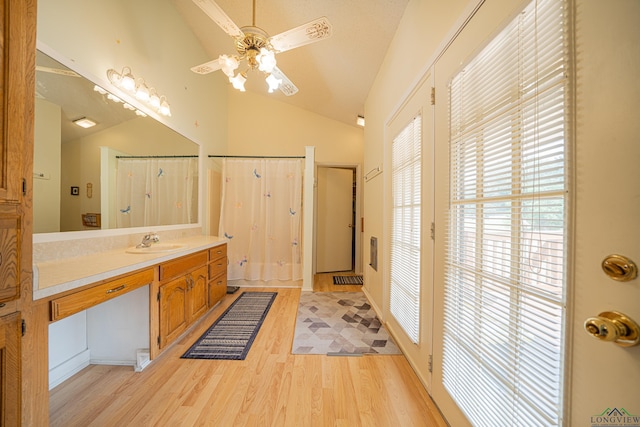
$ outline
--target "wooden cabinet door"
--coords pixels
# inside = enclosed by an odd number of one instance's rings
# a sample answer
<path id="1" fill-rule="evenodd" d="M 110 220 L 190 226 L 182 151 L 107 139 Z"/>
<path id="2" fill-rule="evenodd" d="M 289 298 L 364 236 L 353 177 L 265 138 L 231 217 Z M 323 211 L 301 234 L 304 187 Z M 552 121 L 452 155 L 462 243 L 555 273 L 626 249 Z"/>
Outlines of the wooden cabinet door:
<path id="1" fill-rule="evenodd" d="M 208 308 L 208 302 L 207 275 L 208 273 L 207 266 L 204 266 L 190 273 L 191 283 L 188 296 L 189 304 L 189 312 L 188 319 L 189 323 L 193 322 L 203 314 L 205 313 Z"/>
<path id="2" fill-rule="evenodd" d="M 188 327 L 188 298 L 189 284 L 185 277 L 180 277 L 160 286 L 160 348 L 164 347 L 180 335 Z"/>
<path id="3" fill-rule="evenodd" d="M 20 311 L 0 318 L 0 410 L 1 416 L 0 421 L 0 425 L 7 426 L 14 426 L 20 425 L 21 415 L 21 323 Z"/>
<path id="4" fill-rule="evenodd" d="M 35 35 L 33 10 L 28 10 L 34 6 L 22 0 L 1 0 L 0 5 L 0 32 L 0 109 L 0 201 L 18 203 L 22 202 L 23 182 L 28 177 L 23 174 L 23 155 L 27 154 L 23 149 L 23 143 L 32 131 L 32 119 L 30 109 L 33 105 L 33 78 L 35 57 L 30 49 Z M 30 96 L 31 102 L 25 100 Z"/>
<path id="5" fill-rule="evenodd" d="M 4 214 L 0 213 L 0 302 L 4 302 L 16 299 L 20 296 L 20 240 L 21 242 L 20 216 L 15 214 Z"/>

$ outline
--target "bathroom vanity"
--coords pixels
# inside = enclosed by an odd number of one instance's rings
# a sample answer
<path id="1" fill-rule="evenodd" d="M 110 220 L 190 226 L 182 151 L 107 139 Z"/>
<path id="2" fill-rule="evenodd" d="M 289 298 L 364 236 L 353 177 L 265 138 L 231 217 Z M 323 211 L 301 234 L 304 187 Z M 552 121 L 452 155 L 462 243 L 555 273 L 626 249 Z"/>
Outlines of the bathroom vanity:
<path id="1" fill-rule="evenodd" d="M 34 302 L 47 317 L 50 361 L 49 377 L 50 389 L 90 363 L 125 365 L 133 365 L 136 370 L 141 370 L 172 343 L 185 333 L 226 295 L 227 271 L 226 240 L 210 236 L 192 236 L 151 245 L 147 250 L 137 250 L 133 247 L 117 249 L 76 257 L 38 263 L 34 268 Z"/>

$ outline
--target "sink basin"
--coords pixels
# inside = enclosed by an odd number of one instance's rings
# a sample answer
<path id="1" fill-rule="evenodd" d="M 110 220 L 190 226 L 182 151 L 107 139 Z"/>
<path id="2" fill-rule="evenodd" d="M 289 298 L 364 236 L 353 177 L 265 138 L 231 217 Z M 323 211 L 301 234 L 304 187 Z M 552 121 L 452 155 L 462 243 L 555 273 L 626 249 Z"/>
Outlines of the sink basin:
<path id="1" fill-rule="evenodd" d="M 148 247 L 131 247 L 126 250 L 127 253 L 138 254 L 166 253 L 180 250 L 186 247 L 186 244 L 156 243 Z"/>

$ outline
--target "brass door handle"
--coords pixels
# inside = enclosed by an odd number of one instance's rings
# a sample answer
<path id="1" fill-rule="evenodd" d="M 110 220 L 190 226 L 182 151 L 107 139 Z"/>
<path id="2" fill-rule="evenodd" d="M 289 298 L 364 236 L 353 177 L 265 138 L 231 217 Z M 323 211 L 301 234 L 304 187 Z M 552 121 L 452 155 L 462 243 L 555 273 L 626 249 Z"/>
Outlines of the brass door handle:
<path id="1" fill-rule="evenodd" d="M 630 347 L 640 344 L 640 328 L 637 323 L 630 318 L 623 314 L 618 312 L 607 312 L 600 313 L 597 317 L 588 318 L 584 324 L 585 331 L 594 337 L 603 341 L 610 341 L 624 347 Z"/>
<path id="2" fill-rule="evenodd" d="M 106 293 L 109 294 L 113 293 L 118 292 L 126 288 L 126 285 L 122 285 L 112 289 L 107 290 Z"/>

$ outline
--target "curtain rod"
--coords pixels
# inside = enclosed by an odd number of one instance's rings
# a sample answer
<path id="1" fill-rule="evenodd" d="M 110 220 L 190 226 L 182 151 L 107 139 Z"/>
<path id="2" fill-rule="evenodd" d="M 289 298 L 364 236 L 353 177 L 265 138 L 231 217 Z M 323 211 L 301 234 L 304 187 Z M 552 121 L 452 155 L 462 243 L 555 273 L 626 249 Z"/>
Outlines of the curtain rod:
<path id="1" fill-rule="evenodd" d="M 304 156 L 244 156 L 224 155 L 208 155 L 209 158 L 250 158 L 248 159 L 255 158 L 259 159 L 262 158 L 285 159 L 289 158 L 296 159 L 303 159 L 306 157 Z"/>
<path id="2" fill-rule="evenodd" d="M 151 155 L 147 156 L 116 156 L 116 158 L 121 159 L 119 158 L 126 159 L 139 159 L 158 158 L 197 158 L 200 156 L 196 155 L 164 155 L 166 156 L 158 155 Z"/>

